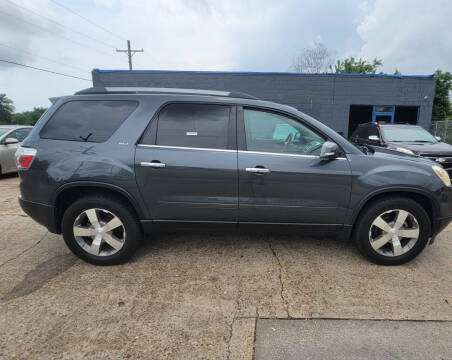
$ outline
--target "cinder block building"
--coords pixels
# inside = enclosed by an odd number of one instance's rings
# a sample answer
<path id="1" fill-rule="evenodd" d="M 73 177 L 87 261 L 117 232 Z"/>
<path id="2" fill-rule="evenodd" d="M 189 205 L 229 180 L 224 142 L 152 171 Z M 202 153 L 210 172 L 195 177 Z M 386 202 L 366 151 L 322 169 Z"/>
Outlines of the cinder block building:
<path id="1" fill-rule="evenodd" d="M 93 69 L 92 76 L 94 86 L 153 87 L 165 87 L 235 91 L 245 92 L 261 99 L 286 104 L 312 116 L 347 136 L 351 134 L 358 124 L 371 121 L 385 121 L 389 122 L 418 124 L 429 130 L 431 125 L 431 117 L 435 86 L 434 75 L 421 75 L 417 76 L 370 74 L 310 74 L 263 72 L 219 72 L 209 71 L 107 70 Z"/>

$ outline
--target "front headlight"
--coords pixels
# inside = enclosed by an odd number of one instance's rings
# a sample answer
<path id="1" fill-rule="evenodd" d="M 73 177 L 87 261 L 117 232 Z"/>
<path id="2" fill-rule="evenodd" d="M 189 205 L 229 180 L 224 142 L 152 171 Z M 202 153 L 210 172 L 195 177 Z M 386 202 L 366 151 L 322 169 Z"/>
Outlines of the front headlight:
<path id="1" fill-rule="evenodd" d="M 433 165 L 432 168 L 435 173 L 443 182 L 446 186 L 451 186 L 451 182 L 450 178 L 448 174 L 442 167 L 435 165 Z"/>
<path id="2" fill-rule="evenodd" d="M 415 155 L 416 154 L 412 151 L 408 149 L 400 147 L 393 147 L 392 149 L 396 151 L 411 155 Z"/>

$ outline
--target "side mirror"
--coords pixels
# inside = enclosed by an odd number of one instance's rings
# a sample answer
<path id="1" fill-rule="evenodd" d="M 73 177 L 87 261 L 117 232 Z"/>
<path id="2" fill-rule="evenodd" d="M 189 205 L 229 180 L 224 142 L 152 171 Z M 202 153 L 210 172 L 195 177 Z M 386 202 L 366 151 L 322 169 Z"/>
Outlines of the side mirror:
<path id="1" fill-rule="evenodd" d="M 19 143 L 19 141 L 15 138 L 6 138 L 6 140 L 4 142 L 5 145 L 10 145 Z"/>
<path id="2" fill-rule="evenodd" d="M 320 159 L 325 160 L 333 159 L 338 157 L 339 153 L 339 148 L 337 144 L 333 142 L 327 141 L 322 145 L 320 156 Z"/>
<path id="3" fill-rule="evenodd" d="M 376 135 L 370 135 L 368 138 L 369 140 L 374 141 L 380 141 L 380 138 Z"/>
<path id="4" fill-rule="evenodd" d="M 436 140 L 441 141 L 441 137 L 439 136 L 435 136 Z"/>

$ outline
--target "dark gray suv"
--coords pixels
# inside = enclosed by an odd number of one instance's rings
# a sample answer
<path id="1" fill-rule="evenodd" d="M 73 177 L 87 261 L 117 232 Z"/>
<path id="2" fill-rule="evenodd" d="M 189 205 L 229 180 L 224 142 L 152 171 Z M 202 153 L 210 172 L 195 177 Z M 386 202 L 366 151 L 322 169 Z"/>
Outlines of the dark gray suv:
<path id="1" fill-rule="evenodd" d="M 303 235 L 314 233 L 354 240 L 361 252 L 373 262 L 390 265 L 404 263 L 418 255 L 452 219 L 452 194 L 449 176 L 440 165 L 432 161 L 389 151 L 385 153 L 363 151 L 323 124 L 291 107 L 259 100 L 245 94 L 205 90 L 130 88 L 91 88 L 66 97 L 54 99 L 54 104 L 42 117 L 16 154 L 21 182 L 20 204 L 25 212 L 52 232 L 61 233 L 70 249 L 79 257 L 94 264 L 115 264 L 126 260 L 132 255 L 144 234 L 159 230 L 227 228 L 257 231 L 291 231 Z"/>

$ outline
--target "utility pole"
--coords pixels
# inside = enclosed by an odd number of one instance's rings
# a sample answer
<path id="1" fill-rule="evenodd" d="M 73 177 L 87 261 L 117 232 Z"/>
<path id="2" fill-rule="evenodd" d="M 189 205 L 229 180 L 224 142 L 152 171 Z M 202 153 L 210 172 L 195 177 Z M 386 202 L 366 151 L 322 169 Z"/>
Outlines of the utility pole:
<path id="1" fill-rule="evenodd" d="M 116 49 L 116 52 L 126 52 L 128 55 L 129 70 L 132 70 L 132 57 L 135 53 L 140 52 L 144 52 L 144 50 L 143 49 L 139 50 L 131 50 L 130 40 L 127 40 L 127 49 L 125 50 Z"/>

